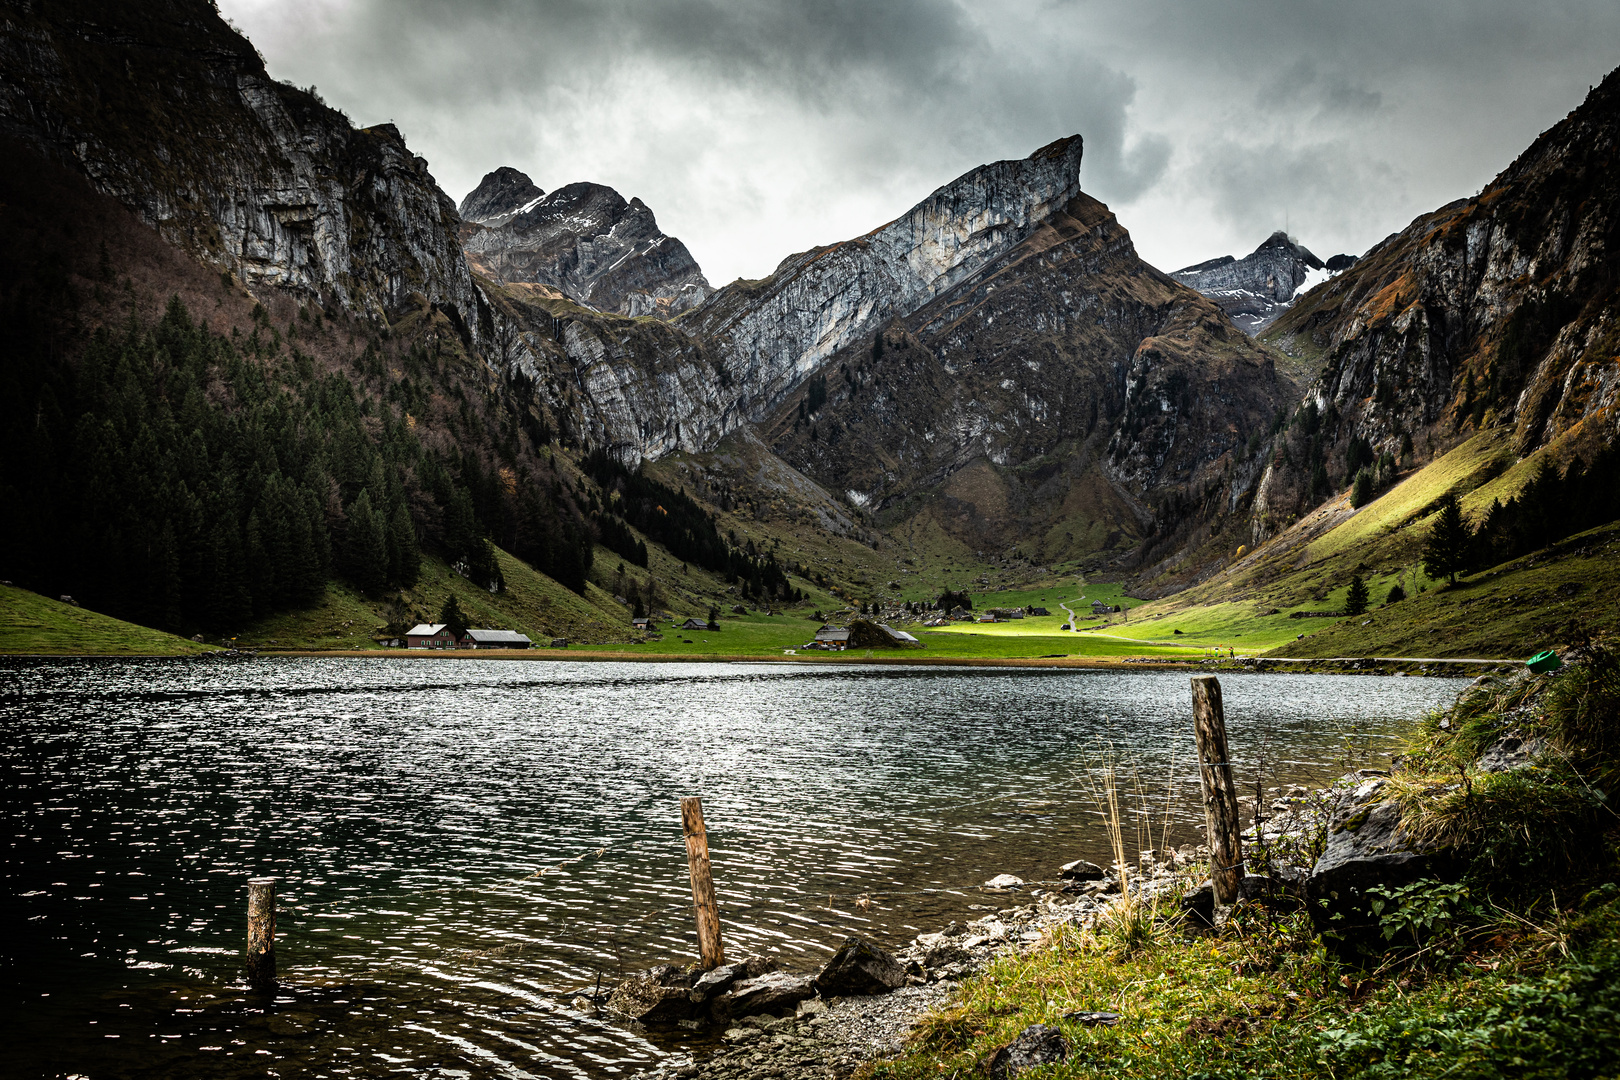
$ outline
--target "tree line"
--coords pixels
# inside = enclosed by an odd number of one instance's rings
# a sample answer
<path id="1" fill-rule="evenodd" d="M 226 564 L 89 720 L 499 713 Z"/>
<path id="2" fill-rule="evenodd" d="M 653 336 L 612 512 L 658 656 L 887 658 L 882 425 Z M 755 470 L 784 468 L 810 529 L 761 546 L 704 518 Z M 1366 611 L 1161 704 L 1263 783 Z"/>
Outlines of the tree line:
<path id="1" fill-rule="evenodd" d="M 0 567 L 18 583 L 48 594 L 69 593 L 88 606 L 128 620 L 172 630 L 236 631 L 252 620 L 317 601 L 334 575 L 371 596 L 416 584 L 424 549 L 440 555 L 486 589 L 502 587 L 492 540 L 579 592 L 584 589 L 592 551 L 592 532 L 558 486 L 468 444 L 433 451 L 415 433 L 404 408 L 368 395 L 344 372 L 321 373 L 291 345 L 289 363 L 265 362 L 257 325 L 248 338 L 221 335 L 194 321 L 177 298 L 153 326 L 132 318 L 122 329 L 99 328 L 74 358 L 37 312 L 12 307 L 0 399 L 0 505 L 10 526 L 0 543 Z"/>

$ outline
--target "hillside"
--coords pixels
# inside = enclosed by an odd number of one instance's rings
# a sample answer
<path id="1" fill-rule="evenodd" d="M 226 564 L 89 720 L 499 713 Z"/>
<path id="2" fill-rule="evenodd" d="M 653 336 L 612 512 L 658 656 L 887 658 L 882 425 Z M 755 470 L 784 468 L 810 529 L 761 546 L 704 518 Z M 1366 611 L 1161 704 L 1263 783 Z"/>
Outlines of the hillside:
<path id="1" fill-rule="evenodd" d="M 23 656 L 101 655 L 108 656 L 195 656 L 219 653 L 218 646 L 196 643 L 188 639 L 119 620 L 7 584 L 0 584 L 0 655 Z"/>

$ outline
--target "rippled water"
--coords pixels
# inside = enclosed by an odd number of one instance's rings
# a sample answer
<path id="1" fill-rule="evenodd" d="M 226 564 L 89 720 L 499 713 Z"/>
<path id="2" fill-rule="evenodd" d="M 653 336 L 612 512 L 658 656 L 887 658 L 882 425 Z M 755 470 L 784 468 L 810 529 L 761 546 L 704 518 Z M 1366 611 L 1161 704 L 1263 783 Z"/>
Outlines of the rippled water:
<path id="1" fill-rule="evenodd" d="M 415 659 L 306 659 L 229 662 L 60 662 L 0 664 L 6 848 L 3 1045 L 15 1076 L 585 1076 L 629 1074 L 681 1044 L 676 1034 L 633 1032 L 568 1006 L 575 992 L 638 966 L 690 957 L 695 950 L 677 797 L 703 795 L 728 953 L 776 952 L 788 966 L 812 967 L 852 930 L 895 942 L 993 899 L 975 888 L 997 872 L 1039 881 L 1073 858 L 1106 856 L 1083 774 L 1110 747 L 1152 793 L 1177 788 L 1170 842 L 1195 839 L 1190 701 L 1187 674 L 963 669 L 885 670 L 777 665 L 663 665 Z M 1263 762 L 1266 784 L 1337 775 L 1360 754 L 1381 758 L 1398 726 L 1455 694 L 1457 680 L 1241 674 L 1224 679 L 1232 752 L 1248 785 Z M 279 878 L 278 957 L 284 984 L 272 1001 L 248 994 L 239 983 L 248 876 Z"/>

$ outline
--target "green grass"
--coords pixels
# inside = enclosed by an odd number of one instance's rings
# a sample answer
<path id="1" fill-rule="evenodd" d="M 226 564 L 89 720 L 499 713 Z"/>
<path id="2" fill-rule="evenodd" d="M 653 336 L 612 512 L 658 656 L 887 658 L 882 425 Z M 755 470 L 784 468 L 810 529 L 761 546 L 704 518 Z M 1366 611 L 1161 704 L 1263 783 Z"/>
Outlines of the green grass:
<path id="1" fill-rule="evenodd" d="M 1492 943 L 1477 937 L 1445 968 L 1402 965 L 1373 974 L 1338 967 L 1313 939 L 1303 915 L 1275 920 L 1250 907 L 1217 935 L 1160 927 L 1147 946 L 1126 954 L 1108 930 L 1065 931 L 1023 956 L 1004 956 L 920 1024 L 901 1057 L 862 1066 L 856 1080 L 907 1080 L 983 1076 L 983 1061 L 1034 1022 L 1061 1028 L 1073 1048 L 1067 1060 L 1032 1073 L 1032 1077 L 1143 1080 L 1241 1078 L 1381 1078 L 1611 1077 L 1620 1042 L 1612 1019 L 1620 997 L 1615 904 L 1582 915 L 1546 914 L 1522 924 L 1505 917 Z M 1088 1026 L 1064 1018 L 1074 1012 L 1115 1012 L 1122 1016 L 1115 1026 Z"/>
<path id="2" fill-rule="evenodd" d="M 106 616 L 9 585 L 0 585 L 0 654 L 27 655 L 189 656 L 218 651 L 215 647 L 198 644 L 187 639 Z"/>

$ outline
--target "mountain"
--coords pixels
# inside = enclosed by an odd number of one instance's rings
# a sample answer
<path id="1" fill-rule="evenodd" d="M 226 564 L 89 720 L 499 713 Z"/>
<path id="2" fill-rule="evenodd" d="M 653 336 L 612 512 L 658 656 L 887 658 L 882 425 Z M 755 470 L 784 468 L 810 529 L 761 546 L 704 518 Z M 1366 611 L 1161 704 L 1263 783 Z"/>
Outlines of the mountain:
<path id="1" fill-rule="evenodd" d="M 71 594 L 95 610 L 164 629 L 230 634 L 282 612 L 317 605 L 337 581 L 371 598 L 395 597 L 397 621 L 433 611 L 411 610 L 425 557 L 458 567 L 468 590 L 501 587 L 494 542 L 578 593 L 586 592 L 595 538 L 586 499 L 523 388 L 493 380 L 477 337 L 490 312 L 460 252 L 456 209 L 393 127 L 356 128 L 313 93 L 270 80 L 256 51 L 204 0 L 119 5 L 0 3 L 0 326 L 0 517 L 29 524 L 0 536 L 0 574 L 47 595 Z"/>
<path id="2" fill-rule="evenodd" d="M 1214 304 L 1142 262 L 1111 212 L 1080 191 L 1081 139 L 1072 136 L 1018 159 L 983 165 L 946 184 L 898 219 L 858 238 L 791 256 L 767 279 L 730 284 L 674 324 L 627 323 L 553 298 L 504 289 L 488 338 L 505 343 L 504 366 L 535 386 L 561 432 L 630 461 L 706 452 L 754 424 L 772 448 L 815 489 L 835 491 L 874 521 L 893 528 L 920 515 L 972 546 L 1026 544 L 1041 557 L 1106 550 L 1118 556 L 1147 536 L 1162 550 L 1218 519 L 1222 528 L 1239 519 L 1262 465 L 1251 453 L 1276 411 L 1298 391 L 1274 369 L 1273 355 L 1237 331 Z"/>
<path id="3" fill-rule="evenodd" d="M 464 250 L 474 269 L 496 282 L 544 285 L 586 307 L 627 316 L 673 317 L 700 304 L 713 291 L 685 245 L 659 230 L 653 213 L 638 198 L 627 202 L 612 188 L 590 183 L 573 183 L 542 197 L 526 175 L 505 167 L 491 174 L 463 201 Z"/>
<path id="4" fill-rule="evenodd" d="M 1262 337 L 1291 355 L 1311 358 L 1321 371 L 1304 396 L 1314 450 L 1278 453 L 1262 482 L 1253 529 L 1256 539 L 1266 537 L 1334 490 L 1343 490 L 1372 457 L 1385 454 L 1404 462 L 1426 462 L 1479 433 L 1507 434 L 1517 459 L 1538 453 L 1556 468 L 1592 458 L 1620 440 L 1620 375 L 1616 267 L 1620 245 L 1620 71 L 1593 89 L 1581 106 L 1545 133 L 1477 195 L 1429 212 L 1375 246 L 1351 268 L 1300 298 Z"/>
<path id="5" fill-rule="evenodd" d="M 1251 336 L 1259 333 L 1286 310 L 1297 294 L 1356 261 L 1353 256 L 1339 255 L 1325 263 L 1282 231 L 1277 231 L 1246 257 L 1223 256 L 1173 272 L 1172 277 L 1214 300 L 1232 318 L 1233 322 Z"/>
<path id="6" fill-rule="evenodd" d="M 533 208 L 545 194 L 543 190 L 534 185 L 530 177 L 512 167 L 502 167 L 485 175 L 479 185 L 463 199 L 459 207 L 460 216 L 464 221 L 491 228 L 499 227 L 519 214 Z"/>

